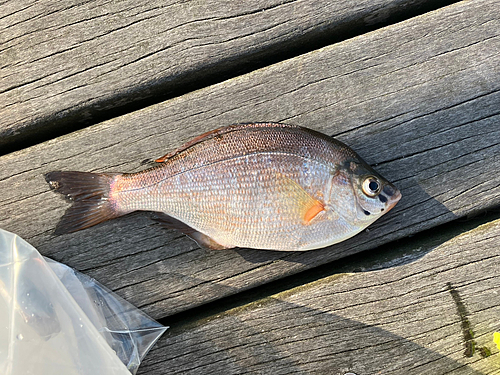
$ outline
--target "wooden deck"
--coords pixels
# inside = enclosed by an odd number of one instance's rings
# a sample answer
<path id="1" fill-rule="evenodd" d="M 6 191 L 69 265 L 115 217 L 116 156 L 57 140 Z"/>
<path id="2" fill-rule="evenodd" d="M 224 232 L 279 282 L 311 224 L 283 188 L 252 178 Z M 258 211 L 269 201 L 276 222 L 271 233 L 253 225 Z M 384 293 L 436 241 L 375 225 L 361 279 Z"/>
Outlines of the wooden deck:
<path id="1" fill-rule="evenodd" d="M 171 328 L 142 364 L 138 374 L 269 374 L 311 373 L 326 374 L 500 374 L 500 356 L 492 335 L 500 329 L 500 246 L 500 25 L 500 0 L 482 0 L 451 2 L 388 0 L 322 3 L 310 0 L 240 2 L 214 1 L 173 2 L 33 1 L 4 2 L 0 8 L 0 192 L 0 227 L 19 234 L 44 254 L 90 275 Z M 162 229 L 145 213 L 135 213 L 77 233 L 56 237 L 51 232 L 69 204 L 48 189 L 42 175 L 53 170 L 135 172 L 152 165 L 152 161 L 194 136 L 225 125 L 253 121 L 289 122 L 322 131 L 348 144 L 402 191 L 403 197 L 395 209 L 355 238 L 323 250 L 294 253 L 242 249 L 207 251 L 177 232 Z"/>

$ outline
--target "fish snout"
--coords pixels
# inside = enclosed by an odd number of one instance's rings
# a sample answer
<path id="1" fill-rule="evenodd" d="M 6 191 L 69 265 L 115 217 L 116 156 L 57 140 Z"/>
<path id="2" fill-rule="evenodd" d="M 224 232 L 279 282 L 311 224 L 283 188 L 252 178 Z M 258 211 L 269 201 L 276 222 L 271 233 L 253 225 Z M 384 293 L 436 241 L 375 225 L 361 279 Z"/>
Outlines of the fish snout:
<path id="1" fill-rule="evenodd" d="M 398 203 L 402 196 L 401 192 L 393 185 L 389 184 L 385 186 L 380 194 L 381 198 L 379 199 L 384 200 L 386 200 L 386 212 L 390 211 L 394 206 Z"/>

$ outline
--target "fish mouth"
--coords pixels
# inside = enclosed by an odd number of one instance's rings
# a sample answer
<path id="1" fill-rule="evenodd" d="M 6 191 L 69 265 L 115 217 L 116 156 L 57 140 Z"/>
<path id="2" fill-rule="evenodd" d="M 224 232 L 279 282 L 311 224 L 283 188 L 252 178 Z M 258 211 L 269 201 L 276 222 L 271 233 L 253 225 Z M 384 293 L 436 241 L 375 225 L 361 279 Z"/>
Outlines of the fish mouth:
<path id="1" fill-rule="evenodd" d="M 381 196 L 387 200 L 385 212 L 386 213 L 388 212 L 398 203 L 402 196 L 401 192 L 394 186 L 392 185 L 386 185 L 380 194 Z"/>

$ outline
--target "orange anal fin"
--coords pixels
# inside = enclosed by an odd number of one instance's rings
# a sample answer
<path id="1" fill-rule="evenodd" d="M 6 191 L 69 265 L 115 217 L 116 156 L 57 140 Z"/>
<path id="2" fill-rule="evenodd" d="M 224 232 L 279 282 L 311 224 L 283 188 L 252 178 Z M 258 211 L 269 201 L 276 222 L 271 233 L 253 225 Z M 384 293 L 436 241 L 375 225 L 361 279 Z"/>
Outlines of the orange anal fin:
<path id="1" fill-rule="evenodd" d="M 305 212 L 303 220 L 304 224 L 307 225 L 321 212 L 325 210 L 325 208 L 324 204 L 319 201 L 315 200 L 314 204 Z"/>

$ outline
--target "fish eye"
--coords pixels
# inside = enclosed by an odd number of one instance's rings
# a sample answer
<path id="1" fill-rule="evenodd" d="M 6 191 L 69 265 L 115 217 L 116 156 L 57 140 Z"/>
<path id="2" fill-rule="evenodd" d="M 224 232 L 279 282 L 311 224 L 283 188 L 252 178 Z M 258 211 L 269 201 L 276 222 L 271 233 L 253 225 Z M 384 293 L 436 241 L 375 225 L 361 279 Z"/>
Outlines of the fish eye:
<path id="1" fill-rule="evenodd" d="M 370 176 L 363 181 L 362 187 L 363 193 L 370 197 L 374 197 L 378 195 L 380 193 L 381 189 L 381 184 L 376 177 Z"/>

